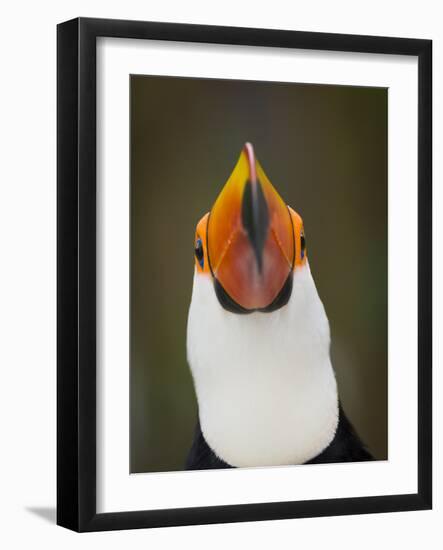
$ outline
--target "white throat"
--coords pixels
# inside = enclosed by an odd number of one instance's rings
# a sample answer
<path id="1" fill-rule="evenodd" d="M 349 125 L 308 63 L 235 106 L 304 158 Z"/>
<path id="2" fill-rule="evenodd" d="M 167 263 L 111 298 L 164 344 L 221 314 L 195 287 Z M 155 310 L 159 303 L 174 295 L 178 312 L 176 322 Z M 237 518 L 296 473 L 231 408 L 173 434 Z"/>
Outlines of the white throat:
<path id="1" fill-rule="evenodd" d="M 210 276 L 195 273 L 192 297 L 188 318 L 187 353 L 197 395 L 202 432 L 208 444 L 219 457 L 232 466 L 244 467 L 301 464 L 318 455 L 333 439 L 338 423 L 338 401 L 336 383 L 329 353 L 330 341 L 329 324 L 307 264 L 295 270 L 291 297 L 287 305 L 272 313 L 254 313 L 247 315 L 231 313 L 222 308 L 217 299 Z"/>

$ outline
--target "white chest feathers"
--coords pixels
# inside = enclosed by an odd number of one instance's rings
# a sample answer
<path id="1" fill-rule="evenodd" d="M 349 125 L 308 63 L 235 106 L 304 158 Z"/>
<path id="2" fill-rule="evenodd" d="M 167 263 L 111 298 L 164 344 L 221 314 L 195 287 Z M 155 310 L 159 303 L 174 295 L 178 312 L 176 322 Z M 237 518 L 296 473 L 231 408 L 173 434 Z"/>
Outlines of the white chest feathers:
<path id="1" fill-rule="evenodd" d="M 187 352 L 197 395 L 201 427 L 205 439 L 216 455 L 232 466 L 244 467 L 301 464 L 318 455 L 333 439 L 338 423 L 338 401 L 336 383 L 329 355 L 330 340 L 328 320 L 313 281 L 308 264 L 294 272 L 293 288 L 290 300 L 286 306 L 272 313 L 233 314 L 223 309 L 217 300 L 210 276 L 195 274 L 192 298 L 188 319 Z"/>

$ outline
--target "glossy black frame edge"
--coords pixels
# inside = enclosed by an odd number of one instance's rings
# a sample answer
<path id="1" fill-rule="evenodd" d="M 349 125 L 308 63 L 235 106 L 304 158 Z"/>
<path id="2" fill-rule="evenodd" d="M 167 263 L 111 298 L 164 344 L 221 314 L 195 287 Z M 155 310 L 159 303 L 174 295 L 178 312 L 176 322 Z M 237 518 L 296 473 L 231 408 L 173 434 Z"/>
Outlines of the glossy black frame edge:
<path id="1" fill-rule="evenodd" d="M 57 319 L 57 524 L 78 531 L 91 531 L 278 519 L 430 509 L 432 505 L 432 148 L 432 43 L 428 40 L 210 26 L 149 22 L 79 18 L 58 25 L 57 38 Z M 418 170 L 419 259 L 418 278 L 418 490 L 416 494 L 190 508 L 96 514 L 96 37 L 111 37 L 292 48 L 351 52 L 397 54 L 418 56 L 419 73 Z"/>

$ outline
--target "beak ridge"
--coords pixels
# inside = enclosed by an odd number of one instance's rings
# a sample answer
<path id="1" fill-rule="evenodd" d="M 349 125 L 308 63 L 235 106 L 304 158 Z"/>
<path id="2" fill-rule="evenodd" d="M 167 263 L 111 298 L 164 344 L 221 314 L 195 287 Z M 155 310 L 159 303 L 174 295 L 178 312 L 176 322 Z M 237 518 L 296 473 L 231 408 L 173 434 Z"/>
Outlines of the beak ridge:
<path id="1" fill-rule="evenodd" d="M 259 273 L 262 274 L 263 262 L 263 252 L 268 233 L 269 225 L 269 211 L 266 199 L 260 182 L 257 179 L 254 181 L 249 180 L 246 184 L 243 192 L 242 203 L 242 224 L 247 234 L 254 252 Z"/>

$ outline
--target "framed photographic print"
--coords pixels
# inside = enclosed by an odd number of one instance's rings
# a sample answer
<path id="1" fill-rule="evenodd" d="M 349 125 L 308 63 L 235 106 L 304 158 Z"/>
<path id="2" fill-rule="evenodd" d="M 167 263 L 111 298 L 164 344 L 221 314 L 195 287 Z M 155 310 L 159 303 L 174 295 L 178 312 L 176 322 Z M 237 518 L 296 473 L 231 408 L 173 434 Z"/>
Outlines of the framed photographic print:
<path id="1" fill-rule="evenodd" d="M 79 531 L 89 531 L 428 509 L 432 506 L 432 388 L 431 365 L 432 321 L 432 156 L 431 151 L 432 41 L 426 40 L 79 18 L 58 25 L 58 524 Z"/>

